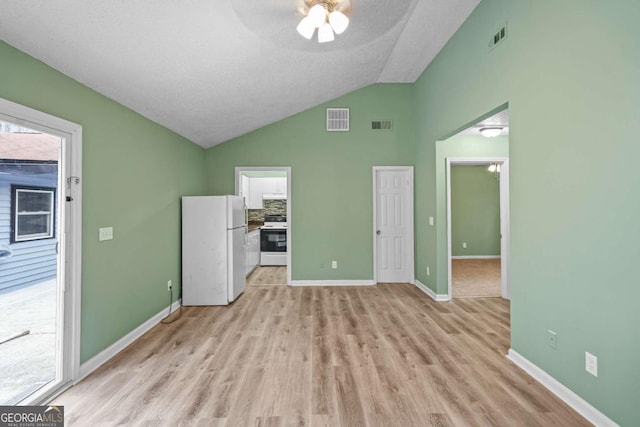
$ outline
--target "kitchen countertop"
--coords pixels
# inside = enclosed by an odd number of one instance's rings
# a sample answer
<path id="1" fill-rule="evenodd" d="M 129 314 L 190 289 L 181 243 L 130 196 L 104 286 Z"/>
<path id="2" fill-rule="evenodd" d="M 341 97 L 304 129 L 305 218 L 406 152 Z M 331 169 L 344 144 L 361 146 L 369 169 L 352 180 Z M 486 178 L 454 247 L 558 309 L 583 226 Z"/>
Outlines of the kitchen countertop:
<path id="1" fill-rule="evenodd" d="M 264 222 L 262 221 L 249 221 L 248 224 L 248 230 L 249 232 L 258 229 L 264 225 Z"/>

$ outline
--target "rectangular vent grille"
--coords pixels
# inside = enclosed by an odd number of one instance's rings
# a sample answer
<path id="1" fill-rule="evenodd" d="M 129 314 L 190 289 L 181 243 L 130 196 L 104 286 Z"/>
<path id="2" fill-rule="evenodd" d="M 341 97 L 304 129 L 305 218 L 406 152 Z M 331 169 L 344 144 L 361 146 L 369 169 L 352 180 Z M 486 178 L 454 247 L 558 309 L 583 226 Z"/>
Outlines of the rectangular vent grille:
<path id="1" fill-rule="evenodd" d="M 505 23 L 504 25 L 500 27 L 492 37 L 489 42 L 489 46 L 491 50 L 507 38 L 508 33 L 507 32 L 507 24 Z"/>
<path id="2" fill-rule="evenodd" d="M 374 130 L 378 131 L 383 130 L 391 130 L 393 129 L 393 125 L 391 120 L 378 120 L 376 121 L 372 121 L 371 124 L 371 129 Z"/>
<path id="3" fill-rule="evenodd" d="M 327 108 L 326 113 L 326 121 L 327 119 L 326 128 L 327 131 L 350 131 L 349 116 L 350 108 Z"/>

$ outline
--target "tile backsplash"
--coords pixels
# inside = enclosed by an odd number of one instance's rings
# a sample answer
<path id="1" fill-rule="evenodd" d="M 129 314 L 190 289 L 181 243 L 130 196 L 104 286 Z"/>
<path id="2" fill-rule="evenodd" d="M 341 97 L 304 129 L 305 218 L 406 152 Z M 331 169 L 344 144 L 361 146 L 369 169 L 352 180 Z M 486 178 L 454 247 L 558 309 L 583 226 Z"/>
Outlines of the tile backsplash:
<path id="1" fill-rule="evenodd" d="M 264 215 L 287 215 L 287 200 L 265 200 L 263 203 L 264 209 L 248 209 L 248 221 L 264 221 Z"/>

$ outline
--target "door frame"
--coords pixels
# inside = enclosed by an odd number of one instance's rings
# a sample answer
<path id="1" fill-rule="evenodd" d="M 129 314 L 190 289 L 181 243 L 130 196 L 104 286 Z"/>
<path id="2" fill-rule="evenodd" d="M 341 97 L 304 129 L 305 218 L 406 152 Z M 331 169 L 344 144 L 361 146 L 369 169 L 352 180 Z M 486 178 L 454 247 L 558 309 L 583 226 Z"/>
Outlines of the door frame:
<path id="1" fill-rule="evenodd" d="M 241 172 L 260 171 L 284 171 L 287 175 L 287 285 L 292 287 L 292 261 L 292 237 L 293 231 L 292 222 L 293 222 L 291 205 L 292 206 L 291 190 L 292 186 L 292 168 L 289 166 L 270 167 L 266 166 L 257 167 L 235 166 L 235 188 L 234 195 L 240 195 L 242 186 L 241 179 Z"/>
<path id="2" fill-rule="evenodd" d="M 446 160 L 446 211 L 447 233 L 447 255 L 448 277 L 448 298 L 450 301 L 453 297 L 452 286 L 452 235 L 451 212 L 451 165 L 464 165 L 469 166 L 495 163 L 499 164 L 501 168 L 499 185 L 500 199 L 501 264 L 501 297 L 510 300 L 509 263 L 509 235 L 510 231 L 509 216 L 509 159 L 506 157 L 448 157 Z"/>
<path id="3" fill-rule="evenodd" d="M 78 380 L 80 375 L 81 323 L 81 307 L 82 199 L 82 126 L 49 114 L 0 98 L 0 119 L 57 136 L 62 137 L 61 158 L 59 165 L 59 205 L 60 223 L 64 225 L 64 233 L 59 233 L 60 262 L 58 266 L 59 282 L 62 286 L 64 310 L 64 322 L 62 348 L 61 376 L 57 387 L 52 388 L 46 387 L 19 403 L 25 405 L 41 404 L 68 388 Z M 65 200 L 66 196 L 71 198 L 70 203 Z"/>
<path id="4" fill-rule="evenodd" d="M 374 283 L 378 284 L 378 269 L 377 246 L 376 229 L 377 231 L 377 208 L 378 202 L 377 193 L 377 173 L 383 171 L 395 171 L 408 172 L 409 176 L 409 191 L 410 197 L 407 198 L 407 211 L 410 216 L 408 223 L 409 229 L 407 262 L 410 273 L 409 279 L 409 283 L 415 284 L 415 260 L 414 209 L 414 166 L 372 166 L 373 196 L 373 228 L 372 232 L 373 248 L 373 277 Z"/>

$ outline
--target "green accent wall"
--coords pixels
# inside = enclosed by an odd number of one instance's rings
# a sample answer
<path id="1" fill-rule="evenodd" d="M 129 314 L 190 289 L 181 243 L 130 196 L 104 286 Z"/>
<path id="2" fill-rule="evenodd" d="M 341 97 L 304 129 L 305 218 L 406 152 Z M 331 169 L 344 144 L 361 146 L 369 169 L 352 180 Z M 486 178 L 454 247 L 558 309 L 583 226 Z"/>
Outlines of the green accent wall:
<path id="1" fill-rule="evenodd" d="M 494 173 L 489 172 L 487 165 L 460 165 L 451 167 L 451 200 L 452 256 L 500 256 L 500 189 L 499 182 Z M 467 247 L 463 249 L 463 242 L 467 243 Z"/>
<path id="2" fill-rule="evenodd" d="M 370 86 L 248 134 L 208 149 L 206 155 L 208 194 L 234 193 L 234 166 L 288 166 L 292 168 L 291 177 L 292 280 L 373 280 L 373 195 L 372 166 L 387 165 L 414 165 L 414 132 L 412 84 L 385 84 Z M 326 107 L 350 107 L 350 132 L 326 132 Z M 393 119 L 393 131 L 371 131 L 371 120 Z M 338 260 L 338 269 L 331 269 L 331 260 Z"/>
<path id="3" fill-rule="evenodd" d="M 442 233 L 445 223 L 438 199 L 436 142 L 507 102 L 510 114 L 509 156 L 510 160 L 510 263 L 512 348 L 621 425 L 640 425 L 637 403 L 640 392 L 640 373 L 636 360 L 640 351 L 640 290 L 635 266 L 640 255 L 635 236 L 640 235 L 640 199 L 637 195 L 640 122 L 640 31 L 640 3 L 634 0 L 620 0 L 612 2 L 569 0 L 565 1 L 483 0 L 415 84 L 416 120 L 416 175 L 417 279 L 427 281 L 424 265 L 437 265 L 437 283 L 428 284 L 435 291 L 446 290 L 446 267 L 442 273 L 446 248 Z M 504 22 L 508 22 L 508 38 L 492 51 L 487 48 L 490 35 Z M 585 372 L 585 350 L 598 356 L 598 378 Z M 546 345 L 547 329 L 557 332 L 557 351 Z M 428 227 L 427 216 L 436 215 L 436 227 Z"/>
<path id="4" fill-rule="evenodd" d="M 83 221 L 81 331 L 81 362 L 86 361 L 140 325 L 169 304 L 167 281 L 172 279 L 175 289 L 180 289 L 180 196 L 187 194 L 204 194 L 204 149 L 113 101 L 12 47 L 0 41 L 0 97 L 79 124 L 83 127 Z M 98 228 L 114 226 L 114 240 L 98 242 Z"/>

